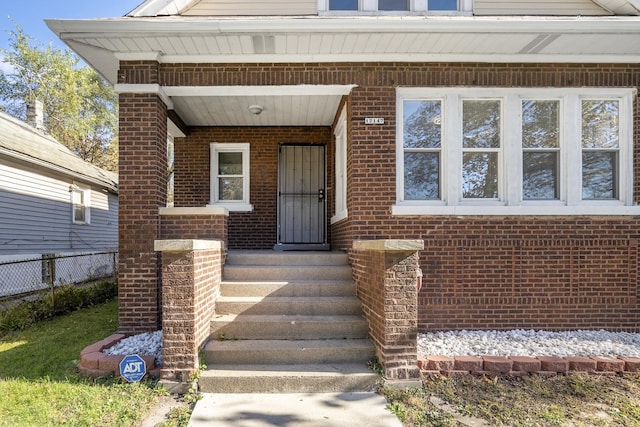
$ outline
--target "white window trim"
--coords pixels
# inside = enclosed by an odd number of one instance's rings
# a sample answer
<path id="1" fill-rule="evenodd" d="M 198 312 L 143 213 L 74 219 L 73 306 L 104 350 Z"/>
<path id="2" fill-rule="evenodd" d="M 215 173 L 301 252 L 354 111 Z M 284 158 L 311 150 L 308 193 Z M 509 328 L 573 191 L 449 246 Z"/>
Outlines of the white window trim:
<path id="1" fill-rule="evenodd" d="M 346 106 L 341 111 L 334 133 L 335 139 L 335 214 L 330 220 L 332 224 L 342 220 L 348 217 L 347 200 L 347 139 L 346 116 Z"/>
<path id="2" fill-rule="evenodd" d="M 253 205 L 250 204 L 250 143 L 210 143 L 210 202 L 206 207 L 218 207 L 225 208 L 231 212 L 248 212 L 253 211 Z M 219 192 L 217 176 L 217 154 L 221 152 L 243 152 L 243 200 L 239 201 L 219 201 Z"/>
<path id="3" fill-rule="evenodd" d="M 378 0 L 358 0 L 358 10 L 343 11 L 335 10 L 330 10 L 329 5 L 330 0 L 318 0 L 317 4 L 319 15 L 352 15 L 356 13 L 360 15 L 373 14 L 390 14 L 388 15 L 408 14 L 421 15 L 427 13 L 437 15 L 471 15 L 473 10 L 473 0 L 458 0 L 459 8 L 457 11 L 430 11 L 428 8 L 428 0 L 410 0 L 410 4 L 409 11 L 378 11 Z"/>
<path id="4" fill-rule="evenodd" d="M 90 188 L 84 187 L 79 184 L 74 182 L 69 188 L 71 201 L 71 215 L 73 224 L 82 225 L 89 225 L 91 222 L 91 192 Z M 77 194 L 81 194 L 83 202 L 85 219 L 82 221 L 76 220 L 75 211 L 76 205 L 74 195 Z"/>
<path id="5" fill-rule="evenodd" d="M 636 88 L 450 88 L 405 88 L 397 88 L 396 174 L 396 203 L 391 210 L 393 215 L 634 215 L 640 214 L 640 207 L 633 203 L 633 101 L 637 93 Z M 460 111 L 462 99 L 503 99 L 503 115 L 501 119 L 503 133 L 499 188 L 500 200 L 461 200 L 461 144 L 449 143 L 445 141 L 461 141 Z M 558 99 L 561 103 L 560 200 L 546 201 L 526 201 L 522 199 L 522 170 L 521 127 L 512 123 L 521 123 L 521 99 Z M 443 101 L 442 149 L 441 160 L 442 193 L 440 200 L 404 201 L 403 101 L 411 99 L 439 99 Z M 581 131 L 580 100 L 600 98 L 620 100 L 620 141 L 618 178 L 619 192 L 617 200 L 582 200 L 581 174 L 574 173 L 581 170 Z"/>

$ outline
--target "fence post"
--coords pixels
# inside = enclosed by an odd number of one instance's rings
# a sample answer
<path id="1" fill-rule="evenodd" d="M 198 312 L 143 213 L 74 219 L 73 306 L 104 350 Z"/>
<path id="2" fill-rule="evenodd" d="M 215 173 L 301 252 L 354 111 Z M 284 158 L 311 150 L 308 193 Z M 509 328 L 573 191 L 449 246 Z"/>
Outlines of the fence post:
<path id="1" fill-rule="evenodd" d="M 56 306 L 55 305 L 55 285 L 54 287 L 55 279 L 55 264 L 56 254 L 43 254 L 44 261 L 45 265 L 43 266 L 46 271 L 46 275 L 47 283 L 50 287 L 52 303 L 52 307 Z"/>
<path id="2" fill-rule="evenodd" d="M 116 282 L 118 278 L 118 274 L 116 266 L 116 257 L 118 253 L 119 252 L 113 252 L 111 253 L 112 257 L 112 273 L 113 281 Z"/>

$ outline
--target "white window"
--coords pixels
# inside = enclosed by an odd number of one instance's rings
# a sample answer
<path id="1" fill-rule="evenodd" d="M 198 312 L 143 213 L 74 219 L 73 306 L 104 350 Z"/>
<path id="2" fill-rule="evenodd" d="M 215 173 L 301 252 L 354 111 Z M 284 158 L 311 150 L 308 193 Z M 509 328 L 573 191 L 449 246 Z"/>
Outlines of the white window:
<path id="1" fill-rule="evenodd" d="M 72 222 L 75 224 L 90 224 L 90 189 L 80 187 L 76 184 L 72 184 L 70 188 L 72 211 Z"/>
<path id="2" fill-rule="evenodd" d="M 341 113 L 336 127 L 334 132 L 335 140 L 335 215 L 331 218 L 331 222 L 334 223 L 348 217 L 347 204 L 347 141 L 346 118 L 346 106 Z"/>
<path id="3" fill-rule="evenodd" d="M 252 211 L 253 207 L 250 204 L 250 196 L 249 192 L 250 186 L 249 178 L 250 174 L 250 165 L 249 161 L 250 149 L 250 144 L 246 143 L 214 143 L 210 144 L 211 157 L 211 201 L 209 206 L 222 207 L 226 208 L 230 211 Z"/>
<path id="4" fill-rule="evenodd" d="M 491 215 L 522 214 L 639 214 L 639 209 L 633 203 L 632 124 L 634 89 L 606 89 L 458 88 L 434 89 L 400 88 L 397 92 L 397 199 L 393 214 L 484 214 Z"/>
<path id="5" fill-rule="evenodd" d="M 437 14 L 442 13 L 472 12 L 472 0 L 319 0 L 318 4 L 320 12 L 327 11 L 333 12 L 348 11 L 371 12 L 394 12 L 401 11 L 421 13 L 428 12 Z"/>

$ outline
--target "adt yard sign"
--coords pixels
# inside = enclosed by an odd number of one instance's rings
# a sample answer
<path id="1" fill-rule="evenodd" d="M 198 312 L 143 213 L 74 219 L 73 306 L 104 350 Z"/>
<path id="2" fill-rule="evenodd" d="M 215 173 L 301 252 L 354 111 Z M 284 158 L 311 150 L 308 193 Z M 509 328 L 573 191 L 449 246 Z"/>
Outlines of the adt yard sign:
<path id="1" fill-rule="evenodd" d="M 120 363 L 120 374 L 126 381 L 131 382 L 138 382 L 145 376 L 146 372 L 146 365 L 144 360 L 140 356 L 136 355 L 126 355 Z"/>

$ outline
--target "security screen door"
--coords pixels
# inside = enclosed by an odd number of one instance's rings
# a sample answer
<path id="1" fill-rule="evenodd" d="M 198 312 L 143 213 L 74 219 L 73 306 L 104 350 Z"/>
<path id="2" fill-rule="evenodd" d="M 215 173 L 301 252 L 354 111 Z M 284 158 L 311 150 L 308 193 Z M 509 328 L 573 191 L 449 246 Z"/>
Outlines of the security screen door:
<path id="1" fill-rule="evenodd" d="M 325 146 L 317 145 L 289 144 L 280 144 L 279 149 L 278 204 L 278 237 L 276 249 L 287 250 L 325 250 L 329 248 L 326 239 L 326 205 L 325 182 Z"/>

